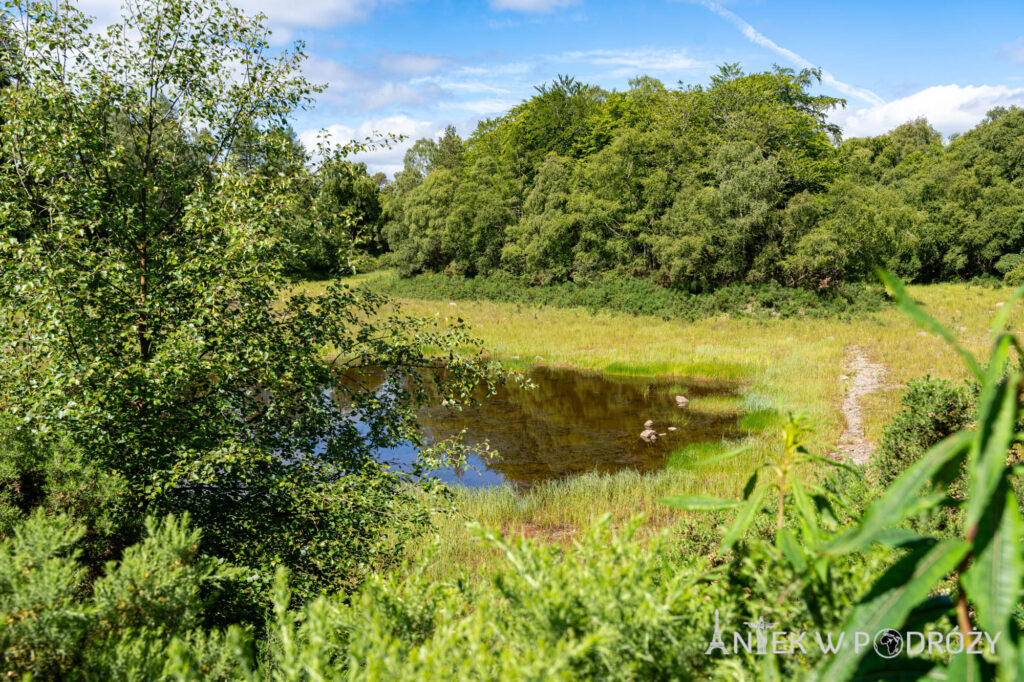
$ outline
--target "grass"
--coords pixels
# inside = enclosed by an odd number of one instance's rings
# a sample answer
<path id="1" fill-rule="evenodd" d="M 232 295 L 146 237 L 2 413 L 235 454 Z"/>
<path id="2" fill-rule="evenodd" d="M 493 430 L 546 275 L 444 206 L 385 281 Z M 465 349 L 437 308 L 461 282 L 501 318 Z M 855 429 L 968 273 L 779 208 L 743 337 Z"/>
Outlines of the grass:
<path id="1" fill-rule="evenodd" d="M 522 495 L 507 487 L 457 491 L 462 519 L 441 521 L 439 538 L 452 560 L 479 561 L 464 530 L 464 518 L 519 532 L 565 538 L 606 512 L 620 520 L 644 512 L 653 528 L 670 524 L 680 515 L 655 502 L 667 494 L 698 494 L 728 497 L 738 495 L 750 472 L 778 442 L 777 425 L 787 411 L 804 411 L 817 421 L 819 440 L 837 444 L 843 427 L 841 407 L 847 387 L 844 364 L 851 346 L 885 367 L 884 387 L 862 400 L 866 436 L 875 442 L 890 414 L 897 410 L 900 393 L 907 380 L 927 374 L 960 381 L 968 376 L 961 361 L 939 337 L 921 331 L 894 307 L 854 318 L 794 317 L 762 320 L 724 315 L 691 322 L 569 308 L 533 308 L 513 303 L 403 299 L 399 303 L 403 311 L 412 315 L 460 318 L 468 322 L 489 353 L 518 367 L 541 363 L 582 368 L 616 374 L 682 376 L 711 381 L 741 381 L 742 396 L 694 398 L 693 408 L 740 413 L 752 447 L 750 453 L 707 469 L 688 465 L 723 446 L 704 443 L 673 455 L 665 471 L 646 475 L 624 472 L 611 476 L 585 476 L 538 486 Z M 948 326 L 968 349 L 977 353 L 987 350 L 990 320 L 1010 290 L 969 284 L 910 286 L 911 293 L 935 317 Z M 321 285 L 309 282 L 301 287 L 314 293 Z M 1015 313 L 1013 327 L 1022 319 Z"/>
<path id="2" fill-rule="evenodd" d="M 457 512 L 452 516 L 437 516 L 432 557 L 436 564 L 430 568 L 440 578 L 450 566 L 479 567 L 488 565 L 497 555 L 489 551 L 483 551 L 475 536 L 467 531 L 466 523 L 471 521 L 512 534 L 541 538 L 555 542 L 570 543 L 599 517 L 609 514 L 614 525 L 622 524 L 641 513 L 645 521 L 643 531 L 650 534 L 700 515 L 676 510 L 659 503 L 659 499 L 685 491 L 726 497 L 735 493 L 735 480 L 749 475 L 749 460 L 741 464 L 733 460 L 700 467 L 669 466 L 661 471 L 648 473 L 626 470 L 610 474 L 589 473 L 563 480 L 547 481 L 521 493 L 509 485 L 484 488 L 455 487 L 455 501 Z M 703 459 L 722 450 L 717 444 L 690 447 Z"/>

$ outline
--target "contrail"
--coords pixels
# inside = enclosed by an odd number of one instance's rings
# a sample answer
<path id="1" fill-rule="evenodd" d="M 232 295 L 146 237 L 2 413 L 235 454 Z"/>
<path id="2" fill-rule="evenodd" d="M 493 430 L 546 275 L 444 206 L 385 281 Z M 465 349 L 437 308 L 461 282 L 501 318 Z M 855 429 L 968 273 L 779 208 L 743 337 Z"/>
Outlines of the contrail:
<path id="1" fill-rule="evenodd" d="M 758 31 L 750 24 L 737 15 L 720 4 L 709 0 L 698 0 L 698 3 L 734 24 L 748 40 L 756 44 L 769 49 L 802 68 L 815 68 L 813 64 L 796 53 L 779 45 Z M 885 104 L 885 100 L 869 90 L 851 85 L 838 80 L 828 71 L 822 70 L 822 81 L 844 94 L 877 105 Z"/>

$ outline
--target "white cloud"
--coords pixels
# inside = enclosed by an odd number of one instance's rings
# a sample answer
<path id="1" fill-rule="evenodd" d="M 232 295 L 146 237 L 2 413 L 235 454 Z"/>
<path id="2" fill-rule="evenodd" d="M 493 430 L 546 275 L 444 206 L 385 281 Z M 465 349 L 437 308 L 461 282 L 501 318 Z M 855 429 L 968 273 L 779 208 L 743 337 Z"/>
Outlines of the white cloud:
<path id="1" fill-rule="evenodd" d="M 369 111 L 383 109 L 396 105 L 419 106 L 425 106 L 433 103 L 440 94 L 438 88 L 430 86 L 419 88 L 403 83 L 387 81 L 372 89 L 361 93 L 359 97 L 359 105 L 362 110 Z"/>
<path id="2" fill-rule="evenodd" d="M 272 26 L 327 28 L 366 20 L 379 5 L 383 4 L 382 0 L 303 0 L 299 2 L 284 3 L 279 0 L 233 0 L 233 4 L 250 13 L 261 12 L 266 14 Z M 124 0 L 80 0 L 78 7 L 87 14 L 95 16 L 102 23 L 109 23 L 119 18 Z"/>
<path id="3" fill-rule="evenodd" d="M 856 137 L 882 134 L 897 126 L 920 117 L 926 117 L 930 124 L 945 135 L 970 129 L 983 119 L 987 112 L 997 106 L 1024 105 L 1024 88 L 1011 88 L 1007 86 L 969 86 L 945 85 L 929 87 L 909 96 L 867 108 L 836 111 L 831 118 L 843 128 L 844 137 Z"/>
<path id="4" fill-rule="evenodd" d="M 402 169 L 405 151 L 418 139 L 425 137 L 437 137 L 443 132 L 444 126 L 428 121 L 418 120 L 405 115 L 396 115 L 377 119 L 367 120 L 354 128 L 341 124 L 332 125 L 322 130 L 312 129 L 300 133 L 299 137 L 308 150 L 315 151 L 319 137 L 325 134 L 329 144 L 344 144 L 354 140 L 362 143 L 367 138 L 378 140 L 387 135 L 403 135 L 407 138 L 394 144 L 389 148 L 384 146 L 354 155 L 353 160 L 366 163 L 370 173 L 383 172 L 391 175 Z"/>
<path id="5" fill-rule="evenodd" d="M 499 11 L 507 10 L 524 12 L 539 13 L 548 12 L 554 9 L 571 5 L 576 4 L 577 0 L 490 0 L 490 4 L 491 8 Z"/>
<path id="6" fill-rule="evenodd" d="M 365 77 L 352 67 L 337 61 L 315 55 L 309 55 L 303 66 L 303 74 L 311 83 L 324 84 L 328 85 L 327 94 L 332 97 L 338 97 L 344 94 L 351 97 L 354 91 L 367 88 L 367 82 Z"/>
<path id="7" fill-rule="evenodd" d="M 321 102 L 350 110 L 370 111 L 400 105 L 419 106 L 431 104 L 444 95 L 440 87 L 428 81 L 412 82 L 382 80 L 380 71 L 357 69 L 343 63 L 315 55 L 311 55 L 304 66 L 303 73 L 313 83 L 326 84 L 327 88 L 320 97 Z"/>
<path id="8" fill-rule="evenodd" d="M 814 68 L 815 65 L 796 53 L 775 43 L 737 15 L 720 4 L 709 0 L 697 0 L 703 6 L 734 24 L 749 41 L 773 51 L 801 68 Z M 827 71 L 822 70 L 822 81 L 845 95 L 876 105 L 884 104 L 884 100 L 872 91 L 840 81 Z"/>

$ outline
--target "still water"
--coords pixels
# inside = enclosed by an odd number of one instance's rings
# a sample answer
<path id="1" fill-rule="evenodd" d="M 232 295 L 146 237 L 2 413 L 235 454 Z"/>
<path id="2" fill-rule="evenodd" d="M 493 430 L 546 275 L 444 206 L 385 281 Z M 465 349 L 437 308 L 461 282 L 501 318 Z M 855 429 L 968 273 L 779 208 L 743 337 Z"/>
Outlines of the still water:
<path id="1" fill-rule="evenodd" d="M 429 441 L 451 438 L 465 428 L 463 442 L 472 446 L 487 442 L 496 455 L 485 459 L 475 456 L 469 459 L 476 470 L 438 472 L 438 477 L 448 482 L 474 486 L 508 483 L 524 486 L 592 471 L 611 472 L 623 469 L 652 470 L 664 467 L 668 454 L 690 443 L 739 436 L 736 415 L 699 412 L 700 396 L 734 394 L 736 387 L 673 379 L 617 377 L 568 369 L 538 367 L 526 372 L 535 388 L 510 385 L 499 387 L 496 394 L 478 397 L 479 403 L 460 410 L 436 405 L 419 412 L 420 423 Z M 380 459 L 406 468 L 417 455 L 412 445 L 381 450 Z M 660 436 L 655 443 L 646 443 L 639 437 L 646 420 L 652 420 Z M 684 410 L 676 406 L 675 397 L 678 393 L 696 401 Z"/>

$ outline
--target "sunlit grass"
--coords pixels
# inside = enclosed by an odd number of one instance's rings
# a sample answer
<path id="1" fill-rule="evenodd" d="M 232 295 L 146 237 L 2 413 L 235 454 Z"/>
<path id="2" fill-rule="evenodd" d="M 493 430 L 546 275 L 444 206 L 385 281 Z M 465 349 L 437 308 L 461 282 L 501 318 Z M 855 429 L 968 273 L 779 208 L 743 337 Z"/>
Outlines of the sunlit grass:
<path id="1" fill-rule="evenodd" d="M 694 514 L 673 509 L 657 502 L 666 496 L 684 493 L 729 497 L 740 493 L 736 483 L 762 461 L 757 452 L 751 451 L 735 459 L 700 467 L 668 467 L 661 471 L 648 473 L 626 470 L 611 474 L 590 473 L 536 485 L 522 493 L 509 485 L 483 488 L 455 487 L 457 513 L 451 517 L 438 517 L 435 560 L 442 560 L 434 569 L 443 576 L 446 565 L 479 566 L 487 564 L 495 557 L 482 548 L 476 536 L 467 530 L 466 523 L 472 521 L 510 533 L 542 538 L 553 542 L 571 542 L 584 529 L 605 514 L 610 514 L 612 523 L 621 524 L 638 514 L 644 514 L 646 532 L 652 533 Z M 711 449 L 704 449 L 703 459 L 710 455 Z"/>
<path id="2" fill-rule="evenodd" d="M 750 472 L 778 442 L 779 426 L 787 411 L 804 412 L 818 423 L 818 439 L 837 444 L 843 425 L 841 406 L 848 385 L 844 363 L 851 346 L 885 367 L 882 389 L 864 399 L 861 410 L 868 439 L 877 440 L 883 426 L 897 406 L 901 389 L 908 380 L 926 374 L 956 380 L 966 379 L 966 371 L 955 353 L 936 336 L 922 332 L 894 307 L 859 319 L 792 318 L 769 320 L 736 319 L 724 315 L 690 323 L 626 315 L 488 302 L 403 300 L 398 303 L 406 314 L 465 320 L 492 356 L 520 369 L 535 364 L 561 365 L 625 375 L 663 375 L 718 382 L 739 382 L 737 396 L 691 397 L 691 411 L 738 414 L 753 450 L 738 458 L 708 468 L 690 465 L 721 451 L 722 443 L 698 444 L 671 456 L 666 470 L 647 475 L 626 471 L 610 476 L 588 475 L 541 485 L 521 494 L 510 487 L 457 491 L 462 520 L 443 520 L 438 533 L 451 560 L 480 562 L 463 527 L 466 518 L 491 526 L 558 539 L 571 538 L 575 530 L 606 512 L 621 520 L 643 511 L 653 528 L 670 522 L 678 514 L 655 501 L 669 494 L 696 494 L 729 497 L 738 495 Z M 988 345 L 989 321 L 1010 290 L 962 284 L 912 286 L 909 291 L 971 351 L 979 353 Z M 301 288 L 314 292 L 323 285 L 309 283 Z"/>
<path id="3" fill-rule="evenodd" d="M 693 396 L 689 397 L 689 401 L 688 409 L 702 413 L 723 414 L 737 414 L 744 410 L 745 400 L 745 396 L 741 394 L 714 394 L 703 396 Z M 681 391 L 686 389 L 680 388 Z"/>
<path id="4" fill-rule="evenodd" d="M 761 432 L 776 427 L 781 427 L 784 421 L 783 416 L 773 409 L 762 409 L 754 411 L 748 412 L 740 417 L 739 423 L 741 429 L 751 432 Z"/>
<path id="5" fill-rule="evenodd" d="M 707 461 L 713 457 L 721 455 L 741 446 L 741 444 L 733 441 L 719 439 L 692 443 L 682 447 L 670 454 L 667 460 L 666 468 L 690 471 L 701 466 L 701 463 Z M 742 466 L 742 470 L 735 473 L 747 472 L 748 466 Z"/>

